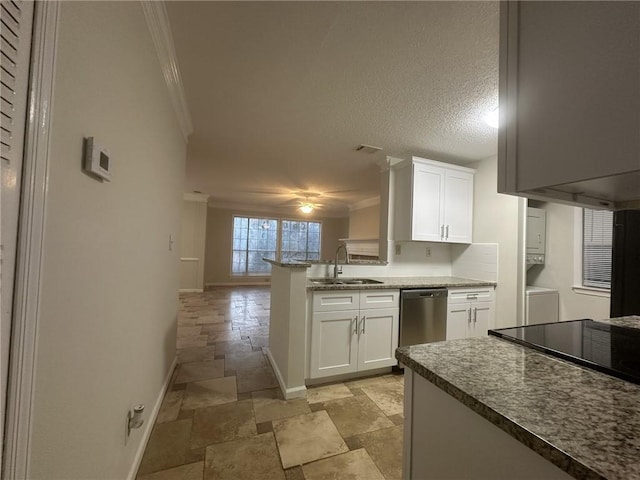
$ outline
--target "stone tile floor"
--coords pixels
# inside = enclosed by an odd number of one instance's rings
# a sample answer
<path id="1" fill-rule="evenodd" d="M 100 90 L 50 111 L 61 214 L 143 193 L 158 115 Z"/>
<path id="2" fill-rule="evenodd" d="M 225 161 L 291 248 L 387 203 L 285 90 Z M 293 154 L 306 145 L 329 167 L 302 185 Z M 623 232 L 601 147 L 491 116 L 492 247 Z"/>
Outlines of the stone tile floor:
<path id="1" fill-rule="evenodd" d="M 307 398 L 284 401 L 263 349 L 268 345 L 270 291 L 268 287 L 213 288 L 201 294 L 182 294 L 177 336 L 178 364 L 154 426 L 138 472 L 138 480 L 209 480 L 278 479 L 289 480 L 360 479 L 401 479 L 403 376 L 391 374 L 308 388 Z"/>

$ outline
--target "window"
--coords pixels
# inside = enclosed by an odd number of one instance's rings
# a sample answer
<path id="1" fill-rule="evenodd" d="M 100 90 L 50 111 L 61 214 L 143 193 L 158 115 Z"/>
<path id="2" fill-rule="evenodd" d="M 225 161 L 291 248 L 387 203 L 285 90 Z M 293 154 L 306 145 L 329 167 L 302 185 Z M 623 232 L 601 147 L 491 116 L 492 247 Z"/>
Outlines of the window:
<path id="1" fill-rule="evenodd" d="M 270 275 L 272 266 L 262 258 L 285 261 L 294 260 L 319 260 L 321 244 L 321 223 L 301 220 L 283 220 L 267 218 L 256 218 L 233 216 L 232 275 Z"/>
<path id="2" fill-rule="evenodd" d="M 235 275 L 258 274 L 268 275 L 271 271 L 271 264 L 265 262 L 262 258 L 276 259 L 278 231 L 278 221 L 274 219 L 261 218 L 234 217 L 233 222 L 232 271 Z"/>
<path id="3" fill-rule="evenodd" d="M 582 264 L 582 285 L 586 287 L 591 287 L 609 289 L 611 280 L 612 235 L 613 229 L 613 213 L 609 211 L 585 208 L 583 209 Z"/>
<path id="4" fill-rule="evenodd" d="M 290 220 L 282 220 L 281 251 L 281 257 L 282 261 L 295 260 L 320 260 L 321 226 L 320 222 L 314 222 Z"/>

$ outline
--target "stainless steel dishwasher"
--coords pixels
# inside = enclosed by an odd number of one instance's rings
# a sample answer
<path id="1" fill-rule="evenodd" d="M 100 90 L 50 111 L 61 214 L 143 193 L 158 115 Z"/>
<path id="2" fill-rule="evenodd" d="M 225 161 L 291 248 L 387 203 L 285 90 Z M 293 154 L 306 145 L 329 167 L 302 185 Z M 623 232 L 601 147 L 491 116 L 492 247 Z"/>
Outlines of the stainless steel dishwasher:
<path id="1" fill-rule="evenodd" d="M 403 346 L 442 341 L 446 339 L 447 298 L 448 294 L 447 288 L 435 288 L 431 289 L 413 289 L 401 290 L 400 325 L 400 331 L 399 346 Z"/>

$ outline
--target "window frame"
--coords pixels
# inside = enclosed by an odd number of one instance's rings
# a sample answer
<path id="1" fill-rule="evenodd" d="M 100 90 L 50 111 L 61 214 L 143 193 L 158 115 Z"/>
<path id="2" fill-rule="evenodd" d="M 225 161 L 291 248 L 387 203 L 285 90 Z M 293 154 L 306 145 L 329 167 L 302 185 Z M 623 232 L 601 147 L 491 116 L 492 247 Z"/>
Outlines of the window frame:
<path id="1" fill-rule="evenodd" d="M 583 242 L 584 237 L 583 210 L 589 207 L 575 207 L 574 212 L 574 281 L 572 289 L 575 293 L 579 294 L 610 298 L 610 288 L 604 288 L 589 286 L 585 286 L 583 280 L 583 257 L 584 253 Z"/>
<path id="2" fill-rule="evenodd" d="M 245 277 L 260 278 L 267 278 L 271 276 L 271 272 L 265 273 L 258 272 L 254 273 L 247 271 L 243 273 L 234 273 L 233 268 L 234 238 L 234 219 L 237 217 L 249 219 L 257 219 L 272 220 L 276 221 L 277 226 L 276 231 L 276 261 L 281 261 L 282 255 L 282 246 L 283 238 L 282 233 L 283 229 L 282 225 L 283 221 L 302 222 L 308 223 L 311 222 L 320 224 L 320 230 L 319 259 L 321 258 L 322 250 L 322 239 L 323 221 L 320 219 L 307 219 L 301 218 L 279 217 L 267 215 L 236 213 L 231 213 L 231 219 L 230 246 L 229 273 L 230 277 L 237 278 Z M 299 259 L 303 261 L 306 259 Z"/>
<path id="3" fill-rule="evenodd" d="M 295 222 L 303 222 L 307 223 L 307 233 L 308 231 L 308 223 L 316 223 L 320 225 L 320 233 L 318 255 L 318 259 L 319 261 L 321 256 L 322 250 L 322 230 L 323 224 L 321 220 L 296 219 L 294 218 L 284 218 L 284 217 L 280 219 L 279 228 L 280 235 L 279 239 L 278 252 L 278 258 L 282 260 L 282 243 L 284 239 L 282 234 L 283 230 L 283 225 L 282 225 L 284 221 Z M 308 232 L 307 234 L 307 255 L 308 253 Z M 303 259 L 300 259 L 301 261 L 309 259 L 307 258 Z"/>
<path id="4" fill-rule="evenodd" d="M 253 277 L 257 278 L 262 277 L 271 277 L 271 272 L 266 273 L 258 272 L 248 272 L 248 258 L 247 261 L 247 270 L 243 273 L 234 273 L 233 268 L 234 240 L 234 222 L 237 217 L 241 218 L 252 219 L 275 220 L 277 225 L 276 230 L 276 249 L 275 253 L 276 259 L 279 258 L 279 246 L 280 222 L 279 218 L 267 215 L 236 214 L 231 214 L 231 227 L 230 238 L 231 244 L 230 248 L 229 271 L 230 276 L 234 278 L 243 277 Z"/>

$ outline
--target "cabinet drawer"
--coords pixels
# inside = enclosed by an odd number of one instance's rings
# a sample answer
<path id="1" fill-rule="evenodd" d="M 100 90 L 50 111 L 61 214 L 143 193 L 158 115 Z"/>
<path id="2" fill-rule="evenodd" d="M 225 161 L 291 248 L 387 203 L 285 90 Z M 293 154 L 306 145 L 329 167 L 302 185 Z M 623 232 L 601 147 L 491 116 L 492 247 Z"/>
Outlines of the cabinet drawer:
<path id="1" fill-rule="evenodd" d="M 394 308 L 399 307 L 399 290 L 385 289 L 379 290 L 364 290 L 360 291 L 360 309 L 385 308 Z"/>
<path id="2" fill-rule="evenodd" d="M 316 312 L 330 311 L 351 310 L 358 310 L 360 307 L 360 290 L 334 290 L 336 291 L 315 292 L 313 296 L 313 311 Z"/>
<path id="3" fill-rule="evenodd" d="M 467 287 L 463 288 L 448 288 L 448 305 L 459 303 L 462 303 L 482 301 L 494 301 L 494 287 Z"/>

